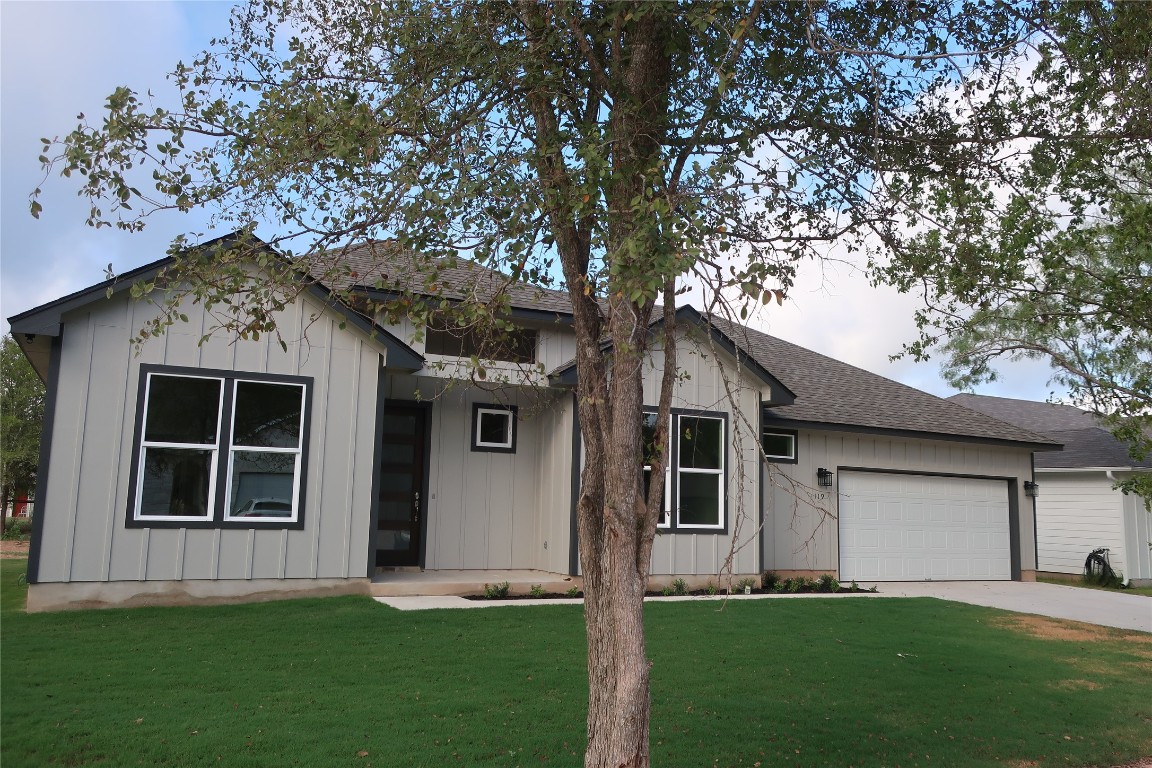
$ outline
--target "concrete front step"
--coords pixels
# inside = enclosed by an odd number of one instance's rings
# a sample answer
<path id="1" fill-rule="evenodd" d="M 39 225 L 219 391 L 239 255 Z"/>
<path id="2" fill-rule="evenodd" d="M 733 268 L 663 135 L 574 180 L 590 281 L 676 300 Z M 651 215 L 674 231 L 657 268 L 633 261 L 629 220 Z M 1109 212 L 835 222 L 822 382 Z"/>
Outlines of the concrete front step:
<path id="1" fill-rule="evenodd" d="M 582 588 L 581 579 L 567 575 L 535 570 L 429 570 L 423 571 L 407 569 L 403 570 L 380 570 L 374 576 L 370 585 L 370 595 L 378 597 L 468 595 L 483 594 L 485 586 L 508 582 L 510 594 L 530 594 L 533 586 L 538 585 L 547 593 L 563 594 L 573 587 Z"/>

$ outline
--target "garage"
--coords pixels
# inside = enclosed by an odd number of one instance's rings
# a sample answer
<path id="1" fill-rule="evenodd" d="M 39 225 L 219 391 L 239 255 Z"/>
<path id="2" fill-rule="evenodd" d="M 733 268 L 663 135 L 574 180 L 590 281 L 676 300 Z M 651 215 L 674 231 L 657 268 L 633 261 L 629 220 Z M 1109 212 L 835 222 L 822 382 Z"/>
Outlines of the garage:
<path id="1" fill-rule="evenodd" d="M 858 471 L 839 472 L 839 539 L 841 580 L 874 581 L 963 580 L 1010 580 L 1012 575 L 1008 481 L 982 478 Z"/>

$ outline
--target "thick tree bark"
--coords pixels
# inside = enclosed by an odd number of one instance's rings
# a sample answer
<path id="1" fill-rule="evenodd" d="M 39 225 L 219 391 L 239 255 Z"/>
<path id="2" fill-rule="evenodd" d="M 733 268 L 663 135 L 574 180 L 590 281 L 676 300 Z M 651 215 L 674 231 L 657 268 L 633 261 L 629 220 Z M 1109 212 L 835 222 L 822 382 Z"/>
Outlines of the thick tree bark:
<path id="1" fill-rule="evenodd" d="M 589 698 L 585 763 L 586 768 L 647 768 L 649 764 L 650 690 L 643 621 L 643 601 L 662 496 L 668 420 L 675 369 L 674 351 L 666 355 L 660 405 L 658 441 L 665 453 L 652 466 L 662 481 L 648 506 L 641 490 L 643 369 L 649 350 L 649 327 L 657 298 L 650 290 L 654 269 L 652 255 L 665 246 L 644 207 L 635 202 L 659 194 L 670 75 L 667 47 L 668 17 L 674 6 L 616 6 L 615 36 L 608 60 L 592 62 L 588 97 L 604 92 L 612 105 L 608 121 L 614 181 L 605 188 L 607 241 L 605 259 L 609 265 L 606 318 L 589 275 L 591 247 L 589 228 L 578 211 L 575 180 L 560 149 L 563 144 L 553 93 L 532 83 L 548 81 L 546 42 L 560 19 L 534 0 L 521 0 L 517 6 L 530 50 L 541 69 L 527 73 L 523 84 L 535 129 L 536 167 L 564 275 L 572 298 L 577 349 L 578 401 L 584 456 L 577 510 L 578 540 L 584 584 L 588 653 Z M 671 321 L 674 296 L 672 277 L 656 283 L 667 304 L 665 319 Z M 639 285 L 646 286 L 645 298 L 634 300 Z M 605 333 L 612 343 L 608 352 L 601 345 Z M 598 123 L 597 106 L 589 117 Z"/>

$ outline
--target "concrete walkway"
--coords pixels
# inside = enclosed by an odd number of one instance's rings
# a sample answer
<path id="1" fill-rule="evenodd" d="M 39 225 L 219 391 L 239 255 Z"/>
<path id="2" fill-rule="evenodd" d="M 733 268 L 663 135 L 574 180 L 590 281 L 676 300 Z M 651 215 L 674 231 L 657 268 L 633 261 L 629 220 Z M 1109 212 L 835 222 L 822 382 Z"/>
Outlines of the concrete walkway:
<path id="1" fill-rule="evenodd" d="M 1152 633 L 1152 597 L 1109 590 L 1101 590 L 1034 582 L 987 581 L 983 582 L 881 582 L 876 585 L 881 596 L 898 597 L 929 597 L 1037 615 Z"/>
<path id="2" fill-rule="evenodd" d="M 734 595 L 731 600 L 788 599 L 852 599 L 872 597 L 928 597 L 1125 629 L 1152 632 L 1152 597 L 1109 591 L 1041 583 L 994 581 L 990 582 L 883 582 L 877 584 L 878 594 L 865 593 L 828 595 Z M 537 605 L 581 604 L 582 600 L 558 599 L 497 601 L 469 600 L 461 596 L 376 596 L 377 601 L 401 610 L 461 608 L 523 607 Z M 679 598 L 661 597 L 655 600 L 717 600 L 723 597 L 696 596 Z"/>

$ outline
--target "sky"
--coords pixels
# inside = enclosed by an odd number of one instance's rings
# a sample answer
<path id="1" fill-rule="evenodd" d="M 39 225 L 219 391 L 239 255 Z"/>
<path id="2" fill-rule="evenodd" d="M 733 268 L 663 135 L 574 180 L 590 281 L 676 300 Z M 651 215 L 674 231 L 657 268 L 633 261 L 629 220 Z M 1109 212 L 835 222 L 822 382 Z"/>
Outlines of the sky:
<path id="1" fill-rule="evenodd" d="M 87 207 L 76 195 L 76 181 L 45 177 L 37 159 L 41 152 L 40 138 L 64 135 L 76 126 L 79 112 L 96 118 L 107 95 L 120 85 L 160 95 L 173 92 L 165 77 L 179 61 L 190 61 L 213 37 L 227 32 L 229 3 L 212 1 L 68 2 L 0 0 L 0 285 L 0 315 L 6 333 L 8 317 L 102 281 L 109 265 L 117 275 L 162 257 L 173 236 L 205 230 L 203 215 L 171 213 L 153 218 L 142 234 L 128 234 L 107 228 L 97 231 L 84 225 Z M 872 288 L 861 272 L 846 264 L 812 264 L 804 269 L 784 306 L 770 305 L 750 324 L 791 342 L 939 396 L 956 393 L 941 377 L 937 361 L 888 360 L 917 335 L 912 315 L 920 299 L 885 288 Z M 1047 364 L 1028 362 L 1000 365 L 1001 380 L 978 389 L 983 394 L 1045 401 L 1052 391 Z M 38 186 L 44 190 L 40 220 L 28 213 L 29 195 Z"/>

